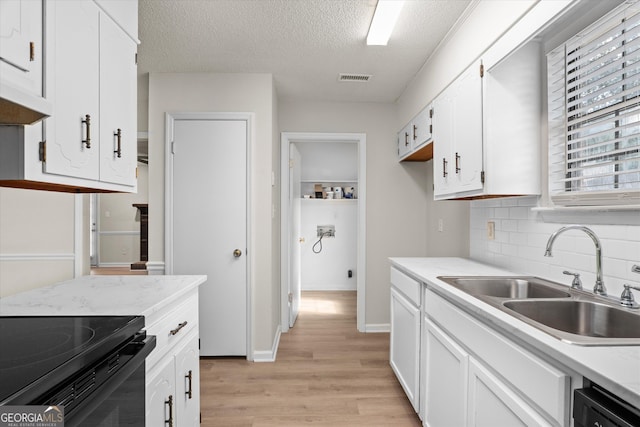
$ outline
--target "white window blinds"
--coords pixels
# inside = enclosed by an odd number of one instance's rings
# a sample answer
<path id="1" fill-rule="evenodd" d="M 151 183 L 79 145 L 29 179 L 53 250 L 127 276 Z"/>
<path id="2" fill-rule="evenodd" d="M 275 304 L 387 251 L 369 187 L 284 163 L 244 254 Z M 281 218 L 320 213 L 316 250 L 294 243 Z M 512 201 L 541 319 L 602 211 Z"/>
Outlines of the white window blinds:
<path id="1" fill-rule="evenodd" d="M 561 204 L 590 205 L 639 203 L 640 194 L 640 4 L 627 4 L 613 11 L 548 54 L 549 167 L 550 193 L 553 200 Z"/>

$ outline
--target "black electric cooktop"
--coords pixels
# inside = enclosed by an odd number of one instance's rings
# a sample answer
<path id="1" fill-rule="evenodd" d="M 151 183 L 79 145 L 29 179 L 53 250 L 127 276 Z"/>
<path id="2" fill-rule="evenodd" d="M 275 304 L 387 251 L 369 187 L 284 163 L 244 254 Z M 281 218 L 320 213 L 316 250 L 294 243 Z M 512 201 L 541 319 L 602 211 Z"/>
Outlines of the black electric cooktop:
<path id="1" fill-rule="evenodd" d="M 144 318 L 140 316 L 69 316 L 29 317 L 0 317 L 0 405 L 6 404 L 21 405 L 33 403 L 44 391 L 99 359 L 120 344 L 124 342 L 144 327 Z"/>

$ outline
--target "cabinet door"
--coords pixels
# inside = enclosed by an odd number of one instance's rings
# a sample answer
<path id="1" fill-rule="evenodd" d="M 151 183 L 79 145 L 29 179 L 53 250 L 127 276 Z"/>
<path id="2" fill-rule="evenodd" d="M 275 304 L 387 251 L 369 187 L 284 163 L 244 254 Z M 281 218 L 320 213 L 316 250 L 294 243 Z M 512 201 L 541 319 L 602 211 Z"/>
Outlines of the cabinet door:
<path id="1" fill-rule="evenodd" d="M 392 287 L 391 292 L 391 322 L 390 345 L 390 364 L 415 410 L 419 412 L 419 377 L 420 355 L 420 310 L 401 294 Z"/>
<path id="2" fill-rule="evenodd" d="M 412 150 L 416 150 L 431 140 L 431 110 L 431 105 L 429 105 L 414 118 L 412 122 Z"/>
<path id="3" fill-rule="evenodd" d="M 470 66 L 453 84 L 454 88 L 453 102 L 454 140 L 451 162 L 452 161 L 451 169 L 456 179 L 454 191 L 463 192 L 482 189 L 481 173 L 483 169 L 482 109 L 482 81 L 480 63 Z"/>
<path id="4" fill-rule="evenodd" d="M 178 425 L 191 426 L 199 426 L 200 414 L 199 360 L 198 338 L 198 334 L 193 334 L 193 338 L 187 341 L 186 345 L 175 355 L 176 367 L 176 395 L 175 400 L 178 417 Z"/>
<path id="5" fill-rule="evenodd" d="M 477 361 L 471 357 L 469 367 L 468 427 L 520 426 L 552 426 L 503 383 Z"/>
<path id="6" fill-rule="evenodd" d="M 411 151 L 411 138 L 412 138 L 410 129 L 411 125 L 410 123 L 398 133 L 398 156 L 403 157 Z"/>
<path id="7" fill-rule="evenodd" d="M 114 23 L 108 16 L 100 13 L 100 93 L 99 99 L 100 107 L 100 180 L 106 182 L 129 185 L 136 185 L 137 146 L 136 117 L 136 98 L 137 100 L 135 55 L 137 48 L 136 43 Z"/>
<path id="8" fill-rule="evenodd" d="M 0 0 L 0 77 L 3 82 L 9 82 L 36 95 L 41 95 L 42 85 L 42 55 L 43 47 L 42 43 L 43 13 L 41 1 L 27 0 Z"/>
<path id="9" fill-rule="evenodd" d="M 52 117 L 45 120 L 45 131 L 47 146 L 45 172 L 80 178 L 97 180 L 99 176 L 99 105 L 98 101 L 99 89 L 99 12 L 95 2 L 70 0 L 47 1 L 47 12 L 53 15 L 53 28 L 47 41 L 52 60 L 51 68 L 52 72 L 47 77 L 48 96 L 52 97 L 54 104 L 54 113 Z M 85 118 L 89 115 L 88 124 Z"/>
<path id="10" fill-rule="evenodd" d="M 430 320 L 425 318 L 425 330 L 423 338 L 425 343 L 426 372 L 423 373 L 425 384 L 425 395 L 423 399 L 425 418 L 425 425 L 430 427 L 451 426 L 465 426 L 466 412 L 466 404 L 468 373 L 468 365 L 469 355 Z M 503 424 L 494 424 L 498 426 Z"/>
<path id="11" fill-rule="evenodd" d="M 175 426 L 176 413 L 175 372 L 175 362 L 173 357 L 168 357 L 166 363 L 158 370 L 156 375 L 151 380 L 147 379 L 146 394 L 145 423 L 147 427 L 166 426 L 169 419 L 173 418 Z"/>
<path id="12" fill-rule="evenodd" d="M 451 187 L 453 180 L 453 176 L 451 173 L 450 155 L 454 141 L 454 126 L 453 121 L 454 89 L 450 86 L 436 98 L 433 103 L 433 159 L 434 163 L 433 167 L 434 179 L 434 197 L 452 192 Z"/>

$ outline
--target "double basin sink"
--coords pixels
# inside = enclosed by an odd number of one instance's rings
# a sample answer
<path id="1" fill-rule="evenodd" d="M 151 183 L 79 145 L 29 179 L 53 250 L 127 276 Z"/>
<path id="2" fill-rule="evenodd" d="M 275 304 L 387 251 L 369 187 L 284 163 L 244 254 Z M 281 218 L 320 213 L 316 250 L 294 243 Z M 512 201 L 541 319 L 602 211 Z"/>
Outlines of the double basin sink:
<path id="1" fill-rule="evenodd" d="M 556 283 L 535 277 L 455 277 L 443 276 L 438 278 L 450 285 L 473 296 L 526 323 L 539 329 L 556 338 L 568 343 L 578 345 L 640 345 L 640 311 L 616 306 L 616 301 L 596 296 L 587 291 L 572 289 Z"/>

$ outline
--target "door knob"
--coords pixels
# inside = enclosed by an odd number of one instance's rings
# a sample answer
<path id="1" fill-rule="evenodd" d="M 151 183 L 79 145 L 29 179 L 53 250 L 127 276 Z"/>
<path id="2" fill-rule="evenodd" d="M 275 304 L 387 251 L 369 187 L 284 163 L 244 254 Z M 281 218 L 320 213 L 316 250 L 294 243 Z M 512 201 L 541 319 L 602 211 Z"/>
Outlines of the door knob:
<path id="1" fill-rule="evenodd" d="M 241 250 L 239 249 L 235 249 L 233 252 L 233 256 L 237 258 L 241 256 L 242 254 Z"/>

